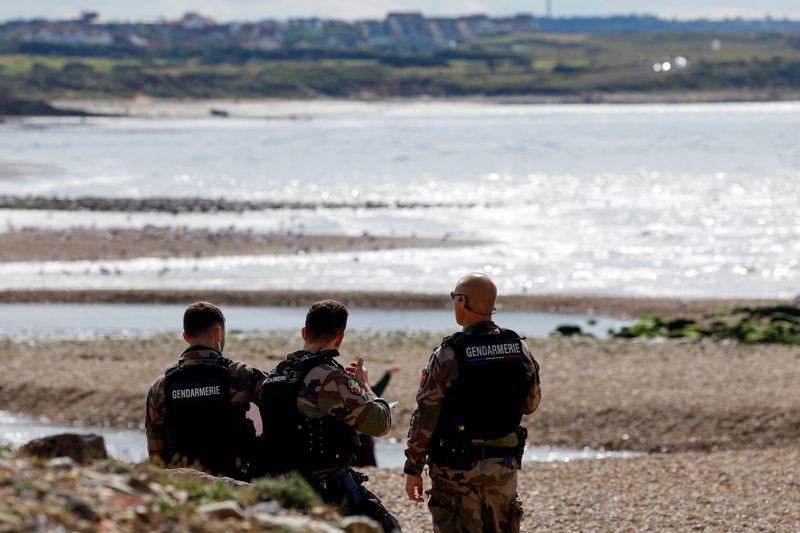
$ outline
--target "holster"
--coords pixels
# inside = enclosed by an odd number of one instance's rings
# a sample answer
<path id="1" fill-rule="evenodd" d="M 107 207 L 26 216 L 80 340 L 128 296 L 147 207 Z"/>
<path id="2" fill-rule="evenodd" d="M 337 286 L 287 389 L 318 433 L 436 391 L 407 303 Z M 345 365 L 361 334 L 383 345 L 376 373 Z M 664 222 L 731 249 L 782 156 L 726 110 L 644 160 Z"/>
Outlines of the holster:
<path id="1" fill-rule="evenodd" d="M 515 449 L 515 460 L 516 460 L 518 469 L 522 469 L 522 461 L 524 453 L 526 441 L 528 434 L 527 429 L 521 426 L 514 430 L 518 441 L 517 445 Z"/>
<path id="2" fill-rule="evenodd" d="M 344 473 L 328 474 L 312 477 L 312 483 L 317 489 L 325 502 L 340 504 L 346 500 L 347 505 L 354 508 L 357 508 L 363 505 L 363 495 L 361 489 L 361 485 L 368 480 L 368 476 L 347 468 Z"/>
<path id="3" fill-rule="evenodd" d="M 361 485 L 368 480 L 368 476 L 348 468 L 344 475 L 332 476 L 324 476 L 317 479 L 318 483 L 329 496 L 337 495 L 335 499 L 340 501 L 344 500 L 345 507 L 347 514 L 363 514 L 378 521 L 385 532 L 401 531 L 400 524 L 396 519 L 375 496 Z"/>
<path id="4" fill-rule="evenodd" d="M 361 474 L 348 469 L 348 472 L 342 477 L 338 479 L 341 488 L 350 505 L 353 509 L 360 510 L 364 507 L 365 499 L 361 489 L 361 485 L 366 477 Z"/>
<path id="5" fill-rule="evenodd" d="M 441 466 L 458 470 L 466 470 L 471 469 L 474 465 L 475 461 L 472 456 L 470 443 L 465 439 L 455 438 L 457 439 L 437 438 L 428 453 L 428 463 L 434 465 Z"/>

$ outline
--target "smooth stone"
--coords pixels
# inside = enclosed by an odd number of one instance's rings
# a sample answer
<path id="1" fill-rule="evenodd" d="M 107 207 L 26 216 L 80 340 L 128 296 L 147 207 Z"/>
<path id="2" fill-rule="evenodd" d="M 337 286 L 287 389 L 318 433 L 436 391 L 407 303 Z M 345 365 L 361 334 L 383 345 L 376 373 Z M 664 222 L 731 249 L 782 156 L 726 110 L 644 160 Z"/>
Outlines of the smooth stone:
<path id="1" fill-rule="evenodd" d="M 274 501 L 264 501 L 266 502 L 261 502 L 246 509 L 244 513 L 248 516 L 258 514 L 262 514 L 275 515 L 282 511 L 282 507 L 278 503 Z"/>
<path id="2" fill-rule="evenodd" d="M 203 514 L 220 519 L 232 518 L 241 519 L 245 518 L 244 512 L 238 503 L 229 499 L 228 501 L 216 502 L 204 504 L 197 508 L 196 513 Z"/>
<path id="3" fill-rule="evenodd" d="M 57 458 L 50 459 L 47 463 L 47 467 L 58 470 L 70 470 L 77 466 L 77 463 L 70 457 L 55 457 Z"/>

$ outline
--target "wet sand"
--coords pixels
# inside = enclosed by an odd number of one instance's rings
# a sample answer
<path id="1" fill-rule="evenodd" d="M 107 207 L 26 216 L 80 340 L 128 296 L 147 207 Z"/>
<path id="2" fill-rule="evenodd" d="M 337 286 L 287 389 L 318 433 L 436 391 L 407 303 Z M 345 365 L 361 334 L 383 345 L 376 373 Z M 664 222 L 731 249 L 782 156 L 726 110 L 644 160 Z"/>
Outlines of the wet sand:
<path id="1" fill-rule="evenodd" d="M 355 251 L 373 251 L 389 249 L 464 246 L 472 243 L 442 239 L 428 239 L 408 237 L 378 237 L 370 235 L 353 236 L 333 235 L 264 234 L 238 232 L 214 232 L 199 230 L 146 227 L 142 229 L 118 229 L 98 230 L 79 228 L 67 230 L 21 229 L 0 234 L 0 261 L 36 261 L 118 259 L 141 257 L 202 257 L 224 255 L 263 255 Z"/>

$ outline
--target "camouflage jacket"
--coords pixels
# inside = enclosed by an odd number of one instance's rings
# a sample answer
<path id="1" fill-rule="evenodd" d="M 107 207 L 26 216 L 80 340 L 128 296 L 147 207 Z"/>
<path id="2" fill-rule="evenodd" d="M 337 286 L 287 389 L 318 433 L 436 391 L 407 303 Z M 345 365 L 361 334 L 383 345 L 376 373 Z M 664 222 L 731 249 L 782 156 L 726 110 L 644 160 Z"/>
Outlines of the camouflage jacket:
<path id="1" fill-rule="evenodd" d="M 382 436 L 388 433 L 391 427 L 391 413 L 387 402 L 375 395 L 371 389 L 362 387 L 342 369 L 331 364 L 323 363 L 313 368 L 305 377 L 297 400 L 298 412 L 310 418 L 320 418 L 326 415 L 330 415 L 350 426 L 360 433 L 375 436 Z M 309 352 L 301 350 L 287 355 L 288 358 L 301 356 Z"/>
<path id="2" fill-rule="evenodd" d="M 156 379 L 149 391 L 147 399 L 145 421 L 149 457 L 151 462 L 167 464 L 171 459 L 163 456 L 166 447 L 165 426 L 166 410 L 165 387 L 165 374 Z M 266 377 L 264 373 L 241 362 L 235 362 L 229 367 L 230 395 L 232 403 L 244 411 L 248 410 L 250 402 L 256 402 L 259 396 L 263 382 Z M 221 353 L 214 349 L 201 346 L 188 347 L 181 355 L 179 360 L 189 361 L 215 357 L 223 357 Z"/>
<path id="3" fill-rule="evenodd" d="M 446 390 L 455 383 L 458 376 L 458 360 L 455 352 L 451 347 L 439 345 L 433 352 L 426 367 L 423 371 L 421 384 L 417 394 L 417 407 L 412 415 L 405 454 L 407 459 L 404 468 L 405 474 L 418 475 L 422 473 L 427 457 L 429 442 L 437 426 Z M 523 410 L 524 414 L 532 414 L 540 403 L 541 391 L 537 366 L 527 346 L 522 342 L 523 349 L 526 356 L 525 364 L 531 384 Z M 475 334 L 482 335 L 499 333 L 498 327 L 492 322 L 483 322 L 463 327 L 463 333 L 470 335 Z"/>

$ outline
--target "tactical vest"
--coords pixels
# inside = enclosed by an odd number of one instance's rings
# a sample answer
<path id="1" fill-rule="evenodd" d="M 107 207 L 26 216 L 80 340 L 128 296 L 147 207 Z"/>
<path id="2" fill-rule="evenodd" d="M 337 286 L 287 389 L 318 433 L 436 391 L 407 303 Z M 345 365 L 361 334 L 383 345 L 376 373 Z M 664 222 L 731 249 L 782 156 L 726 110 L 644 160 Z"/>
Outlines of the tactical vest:
<path id="1" fill-rule="evenodd" d="M 173 464 L 191 466 L 196 463 L 212 473 L 242 479 L 246 479 L 247 447 L 252 446 L 255 436 L 252 423 L 246 418 L 243 410 L 237 408 L 231 403 L 229 369 L 232 361 L 223 357 L 209 357 L 201 359 L 182 360 L 165 372 L 166 416 L 166 451 Z"/>
<path id="2" fill-rule="evenodd" d="M 330 364 L 344 370 L 342 366 L 332 358 L 339 354 L 334 350 L 309 354 L 298 357 L 293 357 L 281 362 L 268 376 L 263 384 L 259 406 L 264 427 L 261 469 L 268 473 L 277 474 L 293 470 L 304 472 L 315 472 L 347 466 L 351 463 L 359 445 L 358 434 L 353 428 L 330 415 L 326 415 L 319 418 L 308 418 L 298 411 L 297 405 L 300 389 L 306 376 L 312 369 L 321 364 Z"/>
<path id="3" fill-rule="evenodd" d="M 441 413 L 432 440 L 432 446 L 442 440 L 452 443 L 466 444 L 473 439 L 494 439 L 503 437 L 515 431 L 520 424 L 530 383 L 520 336 L 511 330 L 500 329 L 500 334 L 474 335 L 459 333 L 445 339 L 442 345 L 451 347 L 455 352 L 458 362 L 458 375 L 454 384 L 446 390 Z"/>

